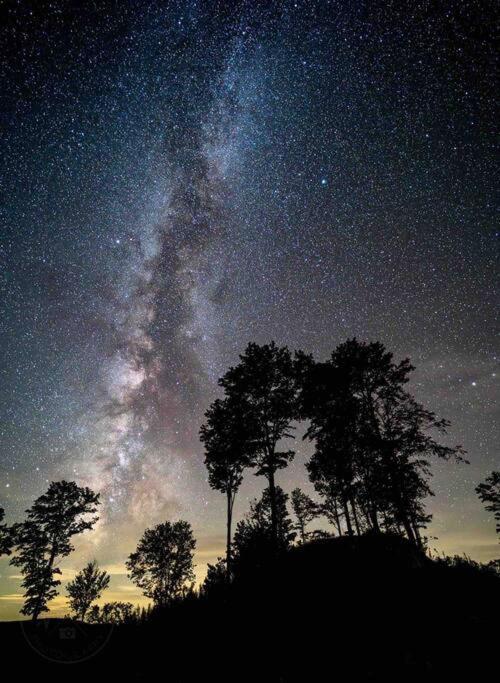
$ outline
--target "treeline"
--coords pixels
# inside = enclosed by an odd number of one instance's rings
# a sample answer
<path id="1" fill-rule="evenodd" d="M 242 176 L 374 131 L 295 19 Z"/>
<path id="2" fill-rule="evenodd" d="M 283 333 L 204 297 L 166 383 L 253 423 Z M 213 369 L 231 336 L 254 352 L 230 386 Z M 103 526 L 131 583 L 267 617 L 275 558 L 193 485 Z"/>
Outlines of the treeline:
<path id="1" fill-rule="evenodd" d="M 226 496 L 227 530 L 226 555 L 208 568 L 207 576 L 198 594 L 194 586 L 194 552 L 196 544 L 191 527 L 187 521 L 164 522 L 144 531 L 136 550 L 126 560 L 128 575 L 157 609 L 194 597 L 223 594 L 234 580 L 251 576 L 261 564 L 273 561 L 296 543 L 302 544 L 319 535 L 350 535 L 386 532 L 403 536 L 421 550 L 425 545 L 424 530 L 430 519 L 423 504 L 430 492 L 430 458 L 463 460 L 463 449 L 440 444 L 434 437 L 445 433 L 449 424 L 415 401 L 406 387 L 413 368 L 407 359 L 396 364 L 381 343 L 364 344 L 352 339 L 337 347 L 324 363 L 300 351 L 293 354 L 284 346 L 249 344 L 240 361 L 219 380 L 224 395 L 209 406 L 200 433 L 210 485 Z M 25 601 L 21 612 L 36 621 L 59 591 L 60 561 L 73 550 L 72 538 L 95 527 L 100 495 L 73 482 L 53 482 L 27 511 L 26 521 L 10 526 L 1 523 L 5 513 L 0 507 L 0 554 L 13 554 L 11 564 L 20 568 Z M 95 603 L 109 586 L 110 576 L 92 560 L 67 585 L 70 611 L 75 618 L 93 623 L 141 623 L 151 615 L 127 602 L 110 602 L 99 608 Z M 305 468 L 321 501 L 314 501 L 298 487 L 288 496 L 276 482 L 276 473 L 292 462 L 294 451 L 285 447 L 301 420 L 306 422 L 304 438 L 313 443 L 313 453 Z M 248 469 L 268 481 L 260 499 L 254 500 L 232 534 L 232 516 L 235 497 Z M 494 472 L 475 489 L 487 510 L 493 513 L 500 533 L 500 472 Z M 310 523 L 321 514 L 331 523 L 333 531 L 309 530 Z"/>
<path id="2" fill-rule="evenodd" d="M 285 346 L 249 344 L 238 365 L 230 369 L 218 382 L 225 394 L 209 407 L 199 436 L 204 444 L 210 485 L 227 496 L 227 537 L 226 564 L 230 572 L 232 509 L 245 470 L 250 469 L 267 479 L 271 521 L 271 541 L 279 547 L 276 472 L 291 463 L 295 453 L 284 446 L 300 421 L 308 423 L 304 438 L 313 443 L 315 451 L 306 466 L 309 478 L 322 500 L 321 510 L 334 526 L 337 534 L 360 534 L 368 530 L 405 534 L 411 542 L 422 548 L 422 531 L 431 520 L 424 507 L 424 499 L 430 495 L 430 458 L 463 460 L 463 449 L 440 444 L 435 437 L 446 434 L 448 423 L 417 402 L 406 388 L 413 367 L 407 358 L 397 364 L 381 343 L 363 343 L 353 339 L 338 346 L 327 361 L 319 362 L 301 350 L 292 354 Z M 303 498 L 304 508 L 312 511 L 310 503 Z"/>

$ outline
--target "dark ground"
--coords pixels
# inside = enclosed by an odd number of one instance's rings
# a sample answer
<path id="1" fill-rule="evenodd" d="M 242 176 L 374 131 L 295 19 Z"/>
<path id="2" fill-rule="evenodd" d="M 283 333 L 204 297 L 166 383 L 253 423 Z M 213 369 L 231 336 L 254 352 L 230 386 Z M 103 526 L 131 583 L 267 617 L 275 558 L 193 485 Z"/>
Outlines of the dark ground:
<path id="1" fill-rule="evenodd" d="M 10 671 L 8 680 L 99 681 L 260 681 L 396 681 L 403 683 L 414 681 L 497 680 L 500 602 L 500 578 L 462 567 L 449 567 L 433 562 L 403 540 L 387 536 L 321 540 L 291 550 L 285 558 L 244 582 L 224 601 L 195 600 L 175 606 L 145 624 L 116 626 L 77 624 L 54 619 L 43 620 L 38 624 L 12 622 L 0 624 L 2 671 Z"/>

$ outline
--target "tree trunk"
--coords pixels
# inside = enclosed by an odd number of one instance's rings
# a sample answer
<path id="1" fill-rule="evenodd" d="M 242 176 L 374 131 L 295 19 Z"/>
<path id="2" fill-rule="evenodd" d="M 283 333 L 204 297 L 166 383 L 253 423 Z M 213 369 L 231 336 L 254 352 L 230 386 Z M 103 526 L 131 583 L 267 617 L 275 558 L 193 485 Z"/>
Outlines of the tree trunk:
<path id="1" fill-rule="evenodd" d="M 406 514 L 402 514 L 402 518 L 401 520 L 406 533 L 409 539 L 414 545 L 418 546 L 417 540 L 414 533 L 413 529 L 410 523 Z"/>
<path id="2" fill-rule="evenodd" d="M 337 529 L 340 537 L 343 535 L 342 529 L 340 521 L 340 518 L 338 510 L 337 501 L 335 500 L 333 501 L 334 509 L 334 514 L 336 522 Z"/>
<path id="3" fill-rule="evenodd" d="M 347 531 L 348 535 L 353 535 L 353 531 L 352 527 L 351 520 L 348 508 L 347 498 L 344 494 L 342 497 L 342 501 L 347 527 Z"/>
<path id="4" fill-rule="evenodd" d="M 358 537 L 360 534 L 360 529 L 359 522 L 357 514 L 356 507 L 354 500 L 352 496 L 350 496 L 350 502 L 353 514 L 356 530 Z"/>
<path id="5" fill-rule="evenodd" d="M 370 515 L 373 527 L 373 528 L 376 532 L 380 532 L 380 528 L 379 524 L 377 511 L 375 507 L 374 506 L 371 510 L 371 514 Z"/>
<path id="6" fill-rule="evenodd" d="M 418 527 L 414 526 L 413 527 L 414 533 L 416 541 L 417 546 L 421 549 L 423 549 L 423 545 L 420 533 Z"/>
<path id="7" fill-rule="evenodd" d="M 366 507 L 361 503 L 360 504 L 360 508 L 364 521 L 365 521 L 368 528 L 372 528 L 372 521 L 369 513 Z"/>
<path id="8" fill-rule="evenodd" d="M 231 544 L 232 536 L 231 532 L 232 518 L 232 514 L 233 500 L 231 491 L 227 491 L 227 530 L 226 553 L 226 567 L 227 579 L 229 583 L 231 573 L 230 575 L 231 567 Z"/>
<path id="9" fill-rule="evenodd" d="M 412 528 L 414 533 L 416 544 L 420 549 L 423 549 L 423 545 L 420 533 L 419 528 L 414 518 L 414 516 L 412 516 L 411 523 Z"/>
<path id="10" fill-rule="evenodd" d="M 46 587 L 46 580 L 44 580 L 40 589 L 38 597 L 36 606 L 33 612 L 32 620 L 36 622 L 41 611 L 41 605 L 42 599 L 45 593 Z M 47 566 L 47 577 L 51 576 L 52 569 L 56 554 L 56 546 L 54 541 L 51 552 Z"/>
<path id="11" fill-rule="evenodd" d="M 271 511 L 271 527 L 272 541 L 276 551 L 278 547 L 278 528 L 277 519 L 276 496 L 276 492 L 274 476 L 274 470 L 270 469 L 268 476 L 269 491 L 270 495 Z"/>

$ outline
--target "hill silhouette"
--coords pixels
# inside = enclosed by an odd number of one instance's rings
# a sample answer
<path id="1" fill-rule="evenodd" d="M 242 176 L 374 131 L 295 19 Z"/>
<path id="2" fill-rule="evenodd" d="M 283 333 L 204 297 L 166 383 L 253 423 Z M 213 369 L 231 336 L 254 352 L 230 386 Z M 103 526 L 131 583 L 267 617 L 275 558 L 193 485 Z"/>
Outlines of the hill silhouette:
<path id="1" fill-rule="evenodd" d="M 232 586 L 211 595 L 192 595 L 154 613 L 144 624 L 127 624 L 111 627 L 48 619 L 22 625 L 13 622 L 0 624 L 0 636 L 9 660 L 23 663 L 23 670 L 32 672 L 34 681 L 56 676 L 76 680 L 101 680 L 111 674 L 116 681 L 151 680 L 159 675 L 170 681 L 321 681 L 325 680 L 410 681 L 447 680 L 466 675 L 476 680 L 494 669 L 495 643 L 500 602 L 500 579 L 467 563 L 453 565 L 431 559 L 404 538 L 385 534 L 368 534 L 363 536 L 320 539 L 295 547 L 234 582 Z M 96 651 L 70 667 L 41 657 L 29 639 L 37 633 L 39 649 L 45 632 L 48 645 L 72 656 L 78 642 L 88 648 L 92 640 Z M 66 629 L 61 640 L 59 629 Z"/>

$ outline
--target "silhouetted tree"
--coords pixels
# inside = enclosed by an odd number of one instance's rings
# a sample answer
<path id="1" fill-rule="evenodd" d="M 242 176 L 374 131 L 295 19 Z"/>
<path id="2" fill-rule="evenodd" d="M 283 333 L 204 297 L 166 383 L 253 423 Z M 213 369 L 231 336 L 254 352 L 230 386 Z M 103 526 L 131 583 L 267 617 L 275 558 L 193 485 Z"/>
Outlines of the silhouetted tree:
<path id="1" fill-rule="evenodd" d="M 47 603 L 57 595 L 56 588 L 61 582 L 54 577 L 62 572 L 55 565 L 57 560 L 70 554 L 73 549 L 71 542 L 72 537 L 92 528 L 98 518 L 93 516 L 96 512 L 100 496 L 87 488 L 80 487 L 74 482 L 61 481 L 51 483 L 46 493 L 39 497 L 27 512 L 26 522 L 16 525 L 15 534 L 16 555 L 10 564 L 21 567 L 25 601 L 21 612 L 36 620 L 41 612 L 48 611 Z"/>
<path id="2" fill-rule="evenodd" d="M 500 560 L 494 560 L 487 563 L 481 563 L 471 559 L 466 555 L 461 555 L 448 556 L 444 555 L 433 557 L 434 563 L 439 566 L 445 566 L 463 574 L 468 574 L 472 576 L 477 575 L 481 575 L 492 576 L 500 579 Z"/>
<path id="3" fill-rule="evenodd" d="M 136 551 L 130 555 L 126 563 L 130 578 L 156 606 L 163 606 L 167 604 L 173 599 L 182 595 L 186 582 L 194 580 L 193 561 L 193 552 L 196 544 L 190 524 L 185 521 L 181 520 L 174 523 L 165 522 L 145 531 Z"/>
<path id="4" fill-rule="evenodd" d="M 323 479 L 320 472 L 316 475 L 312 461 L 307 466 L 311 480 L 314 484 L 314 488 L 322 498 L 322 503 L 318 505 L 318 509 L 319 513 L 325 516 L 331 524 L 335 526 L 339 536 L 343 536 L 342 521 L 343 515 L 340 500 L 340 495 L 334 479 Z"/>
<path id="5" fill-rule="evenodd" d="M 219 557 L 214 565 L 210 564 L 207 565 L 207 573 L 205 578 L 201 587 L 201 595 L 218 600 L 222 599 L 225 596 L 228 589 L 226 560 Z"/>
<path id="6" fill-rule="evenodd" d="M 346 423 L 342 419 L 342 415 L 338 415 L 338 424 L 334 429 L 333 420 L 329 420 L 327 429 L 316 436 L 316 445 L 314 454 L 306 466 L 309 473 L 310 479 L 318 493 L 329 492 L 326 502 L 333 511 L 337 505 L 342 513 L 337 513 L 339 523 L 341 515 L 346 523 L 346 529 L 348 534 L 354 533 L 353 520 L 356 519 L 356 526 L 359 526 L 356 515 L 354 505 L 355 476 L 354 457 L 353 449 L 345 433 L 347 429 Z"/>
<path id="7" fill-rule="evenodd" d="M 372 474 L 376 479 L 372 482 L 368 482 L 376 489 L 377 504 L 383 518 L 383 525 L 387 531 L 404 532 L 409 538 L 419 546 L 423 545 L 420 530 L 426 527 L 432 519 L 432 515 L 426 513 L 423 501 L 429 496 L 434 495 L 428 483 L 430 476 L 429 463 L 424 459 L 411 459 L 403 454 L 394 455 L 390 453 L 385 458 L 380 460 L 378 467 Z"/>
<path id="8" fill-rule="evenodd" d="M 237 366 L 231 368 L 219 381 L 229 398 L 242 408 L 245 415 L 245 440 L 252 445 L 252 464 L 256 469 L 256 474 L 267 477 L 271 508 L 272 540 L 277 546 L 278 540 L 278 526 L 275 475 L 277 470 L 285 467 L 293 459 L 294 451 L 277 451 L 278 443 L 286 437 L 292 437 L 292 422 L 296 415 L 296 386 L 293 362 L 290 352 L 286 347 L 281 348 L 272 343 L 261 346 L 254 343 L 248 345 Z"/>
<path id="9" fill-rule="evenodd" d="M 290 548 L 296 536 L 287 507 L 288 495 L 277 485 L 275 489 L 277 539 L 273 536 L 271 498 L 269 488 L 264 489 L 261 498 L 252 501 L 248 514 L 237 524 L 233 544 L 234 552 L 233 563 L 236 576 L 247 574 L 266 564 L 274 558 L 277 551 L 282 552 Z"/>
<path id="10" fill-rule="evenodd" d="M 257 569 L 262 567 L 269 563 L 276 555 L 276 544 L 273 540 L 270 530 L 262 527 L 254 520 L 247 518 L 241 520 L 237 523 L 233 541 L 233 573 L 236 580 L 244 576 L 253 574 Z"/>
<path id="11" fill-rule="evenodd" d="M 146 606 L 148 607 L 144 607 L 140 608 L 140 623 L 144 623 L 150 618 L 151 614 L 151 605 Z"/>
<path id="12" fill-rule="evenodd" d="M 89 610 L 88 612 L 87 619 L 89 623 L 99 623 L 100 615 L 100 609 L 98 605 L 92 605 Z"/>
<path id="13" fill-rule="evenodd" d="M 293 530 L 293 523 L 290 517 L 287 505 L 289 497 L 280 486 L 276 485 L 274 491 L 278 545 L 281 550 L 286 550 L 291 546 L 296 536 Z M 267 532 L 272 538 L 273 528 L 272 511 L 273 509 L 271 492 L 269 486 L 263 490 L 261 499 L 255 499 L 250 505 L 250 510 L 248 515 L 248 519 Z"/>
<path id="14" fill-rule="evenodd" d="M 496 532 L 500 534 L 500 471 L 493 471 L 485 480 L 476 487 L 476 492 L 483 503 L 485 503 L 485 508 L 488 512 L 492 512 L 496 521 Z"/>
<path id="15" fill-rule="evenodd" d="M 306 466 L 311 480 L 320 495 L 328 495 L 325 510 L 329 519 L 335 519 L 339 534 L 343 533 L 339 522 L 341 518 L 345 521 L 347 533 L 352 535 L 354 519 L 358 523 L 353 503 L 356 475 L 356 443 L 357 425 L 359 418 L 359 408 L 348 380 L 340 369 L 333 362 L 315 363 L 312 357 L 298 351 L 295 356 L 295 368 L 300 389 L 298 399 L 301 418 L 311 421 L 304 437 L 315 442 L 315 453 Z"/>
<path id="16" fill-rule="evenodd" d="M 306 494 L 299 488 L 294 488 L 291 493 L 291 505 L 297 521 L 295 527 L 298 531 L 300 535 L 301 541 L 303 544 L 307 539 L 308 533 L 306 530 L 307 525 L 318 516 L 320 512 L 317 504 Z"/>
<path id="17" fill-rule="evenodd" d="M 249 446 L 245 426 L 245 415 L 241 405 L 228 398 L 224 400 L 216 399 L 205 413 L 206 423 L 200 428 L 200 439 L 205 447 L 205 462 L 209 475 L 209 483 L 212 488 L 226 494 L 227 507 L 226 559 L 225 563 L 227 576 L 230 577 L 231 561 L 232 515 L 235 497 L 241 483 L 243 470 L 250 464 Z"/>
<path id="18" fill-rule="evenodd" d="M 115 601 L 106 603 L 100 608 L 96 605 L 92 606 L 89 612 L 88 621 L 91 623 L 98 623 L 113 624 L 117 625 L 137 621 L 137 610 L 132 603 Z"/>
<path id="19" fill-rule="evenodd" d="M 341 344 L 326 363 L 315 363 L 309 355 L 296 353 L 296 370 L 301 386 L 299 401 L 301 416 L 311 421 L 305 436 L 315 442 L 315 451 L 308 465 L 310 477 L 317 489 L 329 492 L 331 502 L 339 504 L 349 533 L 360 533 L 364 528 L 379 529 L 381 525 L 401 530 L 417 545 L 421 544 L 420 529 L 430 519 L 423 509 L 422 499 L 431 492 L 427 482 L 430 476 L 428 456 L 461 459 L 462 448 L 440 445 L 429 431 L 446 434 L 448 423 L 420 405 L 405 389 L 412 367 L 408 358 L 395 365 L 392 355 L 379 343 L 361 343 L 354 339 Z"/>
<path id="20" fill-rule="evenodd" d="M 84 621 L 87 613 L 92 603 L 99 598 L 104 590 L 109 586 L 110 578 L 109 574 L 105 570 L 101 571 L 96 561 L 94 560 L 86 565 L 67 586 L 67 592 L 70 597 L 70 607 L 76 618 Z"/>
<path id="21" fill-rule="evenodd" d="M 4 509 L 0 507 L 0 556 L 5 555 L 10 555 L 12 547 L 14 542 L 14 538 L 13 529 L 5 524 L 1 524 L 4 518 Z"/>

